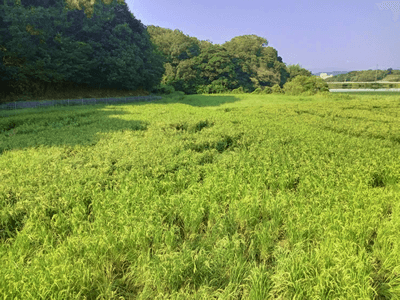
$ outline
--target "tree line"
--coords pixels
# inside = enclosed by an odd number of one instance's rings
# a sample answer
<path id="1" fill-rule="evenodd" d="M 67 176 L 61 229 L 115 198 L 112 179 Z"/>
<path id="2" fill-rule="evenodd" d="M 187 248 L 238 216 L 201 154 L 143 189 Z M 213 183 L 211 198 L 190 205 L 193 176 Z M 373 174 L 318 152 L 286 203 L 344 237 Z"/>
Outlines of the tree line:
<path id="1" fill-rule="evenodd" d="M 354 82 L 372 82 L 381 80 L 395 82 L 400 82 L 400 70 L 394 70 L 390 68 L 386 70 L 374 70 L 354 71 L 348 72 L 350 73 L 341 74 L 331 77 L 324 79 L 328 82 L 347 82 L 345 81 Z"/>
<path id="2" fill-rule="evenodd" d="M 36 88 L 44 93 L 49 86 L 59 83 L 70 82 L 101 88 L 114 88 L 131 90 L 142 88 L 151 92 L 160 92 L 171 89 L 189 94 L 204 93 L 220 93 L 239 89 L 248 92 L 270 90 L 283 92 L 283 86 L 300 76 L 298 82 L 314 82 L 312 90 L 327 89 L 319 79 L 311 79 L 312 73 L 298 65 L 286 65 L 273 47 L 269 47 L 267 39 L 254 35 L 238 36 L 221 45 L 214 45 L 209 41 L 201 41 L 194 37 L 190 37 L 177 29 L 173 30 L 150 25 L 146 27 L 132 14 L 124 0 L 105 0 L 92 3 L 86 0 L 4 0 L 4 4 L 0 6 L 0 71 L 2 91 L 11 91 Z"/>

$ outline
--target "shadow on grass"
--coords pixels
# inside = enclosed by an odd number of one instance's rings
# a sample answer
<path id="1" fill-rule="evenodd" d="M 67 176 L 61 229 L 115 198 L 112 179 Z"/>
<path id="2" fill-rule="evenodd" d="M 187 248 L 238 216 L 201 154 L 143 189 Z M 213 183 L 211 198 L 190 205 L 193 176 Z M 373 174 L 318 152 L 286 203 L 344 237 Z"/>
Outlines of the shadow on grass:
<path id="1" fill-rule="evenodd" d="M 101 138 L 97 133 L 103 133 L 121 131 L 146 131 L 150 123 L 137 120 L 125 120 L 113 117 L 126 114 L 127 112 L 116 108 L 105 111 L 99 110 L 107 105 L 96 105 L 96 109 L 89 109 L 88 107 L 63 110 L 63 114 L 52 114 L 52 112 L 60 112 L 55 108 L 42 109 L 36 112 L 32 109 L 28 112 L 0 119 L 0 155 L 6 151 L 21 150 L 28 148 L 38 148 L 42 146 L 48 147 L 57 146 L 68 146 L 72 147 L 77 145 L 86 146 L 93 146 L 97 144 Z M 104 122 L 108 122 L 110 126 L 105 126 Z"/>
<path id="2" fill-rule="evenodd" d="M 240 100 L 240 97 L 230 96 L 213 96 L 205 97 L 201 95 L 185 96 L 179 95 L 177 96 L 167 96 L 160 100 L 155 100 L 152 102 L 138 102 L 124 103 L 80 105 L 68 106 L 49 106 L 37 108 L 27 108 L 14 110 L 7 116 L 0 117 L 0 155 L 6 151 L 19 150 L 30 148 L 38 148 L 42 146 L 48 147 L 57 146 L 66 146 L 73 147 L 77 145 L 84 146 L 95 146 L 101 138 L 97 133 L 103 133 L 119 131 L 146 131 L 150 123 L 138 120 L 125 120 L 113 117 L 130 113 L 118 107 L 121 105 L 141 106 L 151 104 L 161 104 L 165 105 L 178 103 L 201 107 L 210 106 L 217 106 L 226 103 L 231 103 Z M 103 122 L 107 122 L 111 126 L 105 126 Z"/>
<path id="3" fill-rule="evenodd" d="M 160 104 L 171 104 L 175 103 L 186 104 L 193 106 L 203 107 L 208 106 L 218 106 L 227 103 L 231 103 L 242 100 L 240 98 L 234 95 L 185 95 L 175 93 L 171 95 L 153 94 L 148 96 L 119 98 L 105 98 L 69 99 L 69 105 L 64 105 L 67 103 L 67 99 L 63 100 L 52 100 L 30 101 L 19 101 L 0 104 L 0 116 L 5 117 L 11 116 L 19 113 L 23 113 L 31 108 L 42 109 L 49 109 L 59 107 L 68 107 L 87 106 L 89 105 L 96 108 L 100 106 L 117 105 L 143 105 L 151 103 Z M 163 99 L 153 99 L 160 96 Z M 96 103 L 96 101 L 104 101 L 101 103 Z M 104 103 L 107 100 L 112 102 Z M 133 99 L 135 98 L 143 98 L 141 99 Z M 64 104 L 60 104 L 60 102 L 64 102 Z M 14 110 L 14 104 L 16 107 Z"/>
<path id="4" fill-rule="evenodd" d="M 198 107 L 219 106 L 228 103 L 233 103 L 241 100 L 238 95 L 228 95 L 224 94 L 220 95 L 216 94 L 211 94 L 209 95 L 191 95 L 166 97 L 163 100 L 154 102 L 155 104 L 160 103 L 166 104 L 167 103 L 176 103 L 185 104 Z"/>

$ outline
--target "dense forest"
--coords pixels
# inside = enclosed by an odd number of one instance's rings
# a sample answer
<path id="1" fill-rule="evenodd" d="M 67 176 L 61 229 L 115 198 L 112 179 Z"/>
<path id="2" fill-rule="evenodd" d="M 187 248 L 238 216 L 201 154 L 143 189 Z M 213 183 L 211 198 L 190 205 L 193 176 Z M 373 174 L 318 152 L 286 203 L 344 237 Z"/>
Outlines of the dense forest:
<path id="1" fill-rule="evenodd" d="M 201 41 L 196 38 L 186 35 L 178 29 L 172 30 L 155 26 L 146 26 L 136 19 L 123 0 L 113 0 L 108 4 L 98 1 L 94 4 L 92 12 L 76 9 L 65 4 L 64 0 L 21 0 L 19 5 L 13 0 L 6 0 L 0 7 L 0 78 L 3 92 L 15 92 L 19 89 L 45 93 L 51 85 L 66 83 L 82 84 L 98 88 L 112 88 L 132 90 L 142 88 L 150 92 L 173 90 L 182 91 L 186 94 L 205 93 L 217 93 L 241 88 L 246 92 L 272 87 L 279 89 L 299 75 L 311 77 L 311 72 L 298 65 L 286 65 L 273 47 L 268 47 L 267 39 L 254 35 L 238 36 L 221 45 L 214 45 L 208 41 Z"/>
<path id="2" fill-rule="evenodd" d="M 253 35 L 238 36 L 221 45 L 214 45 L 208 41 L 200 41 L 196 38 L 185 35 L 179 30 L 173 30 L 148 25 L 147 30 L 150 35 L 151 40 L 166 59 L 165 64 L 165 72 L 162 79 L 162 84 L 172 85 L 177 90 L 183 91 L 187 94 L 202 93 L 217 93 L 242 87 L 248 91 L 267 86 L 271 87 L 277 84 L 281 87 L 288 81 L 299 75 L 312 76 L 310 72 L 297 65 L 287 67 L 283 62 L 276 49 L 272 47 L 267 47 L 268 41 L 264 38 Z"/>

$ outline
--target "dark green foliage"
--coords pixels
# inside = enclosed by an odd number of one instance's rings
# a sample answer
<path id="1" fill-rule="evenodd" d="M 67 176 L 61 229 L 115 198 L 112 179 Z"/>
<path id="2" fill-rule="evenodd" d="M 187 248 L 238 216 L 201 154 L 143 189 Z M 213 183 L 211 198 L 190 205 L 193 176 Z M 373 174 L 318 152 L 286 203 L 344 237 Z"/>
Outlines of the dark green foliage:
<path id="1" fill-rule="evenodd" d="M 173 30 L 148 25 L 147 29 L 151 36 L 151 40 L 164 55 L 165 63 L 165 71 L 162 82 L 173 85 L 176 90 L 183 91 L 187 94 L 204 93 L 224 93 L 235 89 L 241 86 L 248 91 L 253 91 L 257 88 L 261 88 L 278 84 L 282 86 L 290 76 L 285 64 L 280 60 L 275 49 L 271 47 L 266 47 L 268 42 L 264 38 L 253 35 L 238 36 L 222 45 L 214 45 L 208 41 L 200 41 L 193 37 L 186 36 L 179 30 Z"/>
<path id="2" fill-rule="evenodd" d="M 214 125 L 214 123 L 212 122 L 210 122 L 207 120 L 203 121 L 198 122 L 194 128 L 194 132 L 199 132 L 204 128 L 210 127 Z"/>
<path id="3" fill-rule="evenodd" d="M 161 94 L 171 94 L 175 92 L 175 90 L 173 86 L 171 85 L 167 85 L 160 83 L 160 84 L 153 88 L 152 93 Z"/>
<path id="4" fill-rule="evenodd" d="M 288 81 L 290 81 L 294 79 L 297 76 L 301 75 L 311 77 L 312 75 L 312 73 L 310 71 L 303 68 L 298 64 L 296 65 L 290 65 L 287 67 L 289 72 L 290 78 L 289 76 Z"/>
<path id="5" fill-rule="evenodd" d="M 191 67 L 193 71 L 193 80 L 195 79 L 199 83 L 197 93 L 218 93 L 227 91 L 235 87 L 238 83 L 236 71 L 234 70 L 240 67 L 232 61 L 232 56 L 226 49 L 221 46 L 213 46 L 206 49 L 198 56 L 191 59 Z M 185 73 L 179 73 L 179 69 L 175 80 L 184 79 Z"/>
<path id="6" fill-rule="evenodd" d="M 68 81 L 95 87 L 105 87 L 121 89 L 135 89 L 139 87 L 150 89 L 159 83 L 165 70 L 163 66 L 163 59 L 151 42 L 144 26 L 129 12 L 126 3 L 119 4 L 115 1 L 107 6 L 99 2 L 94 5 L 94 15 L 89 20 L 82 10 L 73 10 L 63 9 L 63 1 L 58 0 L 50 2 L 54 5 L 47 8 L 38 6 L 28 12 L 28 7 L 11 5 L 2 6 L 1 21 L 12 25 L 5 30 L 8 34 L 0 42 L 3 48 L 15 51 L 14 57 L 25 58 L 25 63 L 22 67 L 1 65 L 2 78 L 9 79 L 21 79 L 36 78 L 49 83 Z"/>
<path id="7" fill-rule="evenodd" d="M 211 84 L 207 85 L 202 85 L 198 86 L 197 90 L 197 94 L 214 94 L 225 93 L 229 91 L 228 87 L 227 87 L 229 83 L 228 79 L 224 79 L 220 78 L 220 79 L 213 81 Z"/>

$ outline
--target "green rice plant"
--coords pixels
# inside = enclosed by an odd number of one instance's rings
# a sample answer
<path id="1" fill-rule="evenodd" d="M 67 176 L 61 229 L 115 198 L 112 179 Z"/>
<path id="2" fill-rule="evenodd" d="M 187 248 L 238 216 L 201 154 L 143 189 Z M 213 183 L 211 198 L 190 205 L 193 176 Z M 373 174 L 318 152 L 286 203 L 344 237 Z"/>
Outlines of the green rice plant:
<path id="1" fill-rule="evenodd" d="M 0 118 L 0 292 L 3 299 L 330 299 L 400 299 L 399 213 L 400 209 L 400 107 L 397 95 L 320 93 L 316 95 L 244 94 L 184 95 L 176 91 L 159 101 L 87 106 L 62 106 L 19 110 L 16 114 Z"/>

